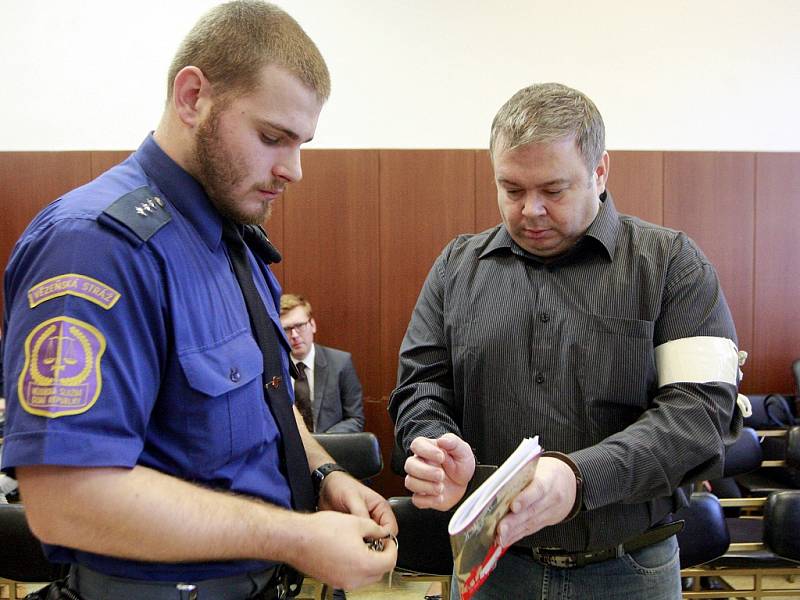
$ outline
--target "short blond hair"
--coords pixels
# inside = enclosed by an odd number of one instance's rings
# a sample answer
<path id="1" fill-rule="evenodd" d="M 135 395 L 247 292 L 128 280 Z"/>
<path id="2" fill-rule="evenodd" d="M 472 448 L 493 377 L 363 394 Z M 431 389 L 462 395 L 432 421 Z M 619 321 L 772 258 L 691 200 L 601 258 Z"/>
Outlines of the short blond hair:
<path id="1" fill-rule="evenodd" d="M 595 104 L 582 92 L 558 83 L 544 83 L 529 86 L 518 91 L 500 108 L 492 123 L 490 139 L 490 153 L 493 158 L 501 143 L 503 149 L 508 150 L 534 143 L 551 142 L 574 136 L 579 151 L 590 173 L 594 171 L 605 151 L 605 133 L 603 119 Z"/>
<path id="2" fill-rule="evenodd" d="M 282 316 L 298 307 L 303 307 L 306 311 L 308 318 L 313 317 L 311 303 L 303 296 L 296 294 L 283 294 L 280 299 L 280 315 Z"/>
<path id="3" fill-rule="evenodd" d="M 315 91 L 319 99 L 324 102 L 330 95 L 330 75 L 326 64 L 318 48 L 296 21 L 279 7 L 259 0 L 235 0 L 217 6 L 206 13 L 195 25 L 183 40 L 173 59 L 168 72 L 167 99 L 172 97 L 175 77 L 180 70 L 187 66 L 198 67 L 211 83 L 214 93 L 226 98 L 233 93 L 247 94 L 257 88 L 259 72 L 267 65 L 276 65 L 286 69 Z"/>

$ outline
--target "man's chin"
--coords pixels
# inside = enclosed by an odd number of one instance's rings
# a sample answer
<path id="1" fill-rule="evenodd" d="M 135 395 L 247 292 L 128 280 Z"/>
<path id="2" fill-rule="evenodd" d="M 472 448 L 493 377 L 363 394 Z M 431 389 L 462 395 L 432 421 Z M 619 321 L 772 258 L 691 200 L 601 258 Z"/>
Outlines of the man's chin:
<path id="1" fill-rule="evenodd" d="M 272 213 L 272 208 L 270 204 L 265 207 L 254 211 L 249 211 L 237 210 L 229 206 L 218 206 L 218 210 L 226 217 L 237 223 L 245 225 L 261 225 L 267 223 L 271 217 Z"/>

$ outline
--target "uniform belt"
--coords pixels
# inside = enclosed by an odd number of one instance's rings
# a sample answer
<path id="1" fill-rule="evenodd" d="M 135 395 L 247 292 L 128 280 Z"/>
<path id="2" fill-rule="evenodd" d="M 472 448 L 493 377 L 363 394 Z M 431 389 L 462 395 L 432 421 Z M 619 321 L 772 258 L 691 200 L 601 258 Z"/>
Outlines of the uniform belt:
<path id="1" fill-rule="evenodd" d="M 138 580 L 112 576 L 97 572 L 82 565 L 73 564 L 70 570 L 69 581 L 70 587 L 88 600 L 113 598 L 115 600 L 176 600 L 182 597 L 178 592 L 176 582 L 166 582 Z M 249 598 L 286 598 L 284 571 L 284 565 L 277 565 L 271 568 L 254 573 L 192 582 L 196 586 L 198 599 L 233 600 L 245 600 Z"/>
<path id="2" fill-rule="evenodd" d="M 665 540 L 681 531 L 684 525 L 684 521 L 678 520 L 654 527 L 635 537 L 615 546 L 601 550 L 581 552 L 568 552 L 558 548 L 530 548 L 519 546 L 513 546 L 508 550 L 515 554 L 529 557 L 543 565 L 560 568 L 575 568 L 616 558 Z"/>

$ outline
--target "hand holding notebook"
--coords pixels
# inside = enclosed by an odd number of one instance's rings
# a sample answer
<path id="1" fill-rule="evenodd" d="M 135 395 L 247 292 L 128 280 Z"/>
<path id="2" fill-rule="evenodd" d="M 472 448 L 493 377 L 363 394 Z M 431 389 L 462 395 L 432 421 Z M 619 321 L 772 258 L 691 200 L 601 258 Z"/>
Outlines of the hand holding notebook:
<path id="1" fill-rule="evenodd" d="M 512 502 L 523 489 L 533 480 L 541 451 L 537 438 L 525 438 L 517 448 L 501 466 L 463 502 L 453 515 L 448 528 L 454 557 L 455 572 L 463 600 L 469 600 L 492 571 L 507 548 L 499 545 L 496 539 L 497 525 L 508 512 Z"/>

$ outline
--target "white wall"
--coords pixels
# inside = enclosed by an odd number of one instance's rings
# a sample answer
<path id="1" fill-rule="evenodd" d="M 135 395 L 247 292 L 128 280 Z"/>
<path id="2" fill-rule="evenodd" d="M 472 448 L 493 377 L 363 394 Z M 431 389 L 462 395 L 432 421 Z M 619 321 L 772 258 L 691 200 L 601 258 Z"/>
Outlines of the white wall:
<path id="1" fill-rule="evenodd" d="M 606 119 L 610 149 L 800 151 L 800 0 L 608 0 L 604 2 L 565 0 L 277 0 L 310 32 L 329 62 L 335 89 L 323 113 L 313 148 L 485 148 L 492 115 L 514 91 L 534 81 L 560 81 L 583 90 L 594 99 Z M 165 71 L 178 41 L 214 0 L 0 0 L 0 150 L 133 149 L 157 121 L 163 104 Z"/>

